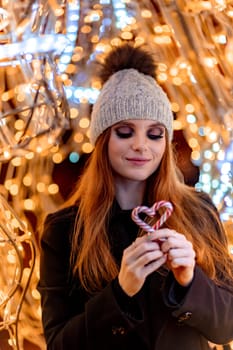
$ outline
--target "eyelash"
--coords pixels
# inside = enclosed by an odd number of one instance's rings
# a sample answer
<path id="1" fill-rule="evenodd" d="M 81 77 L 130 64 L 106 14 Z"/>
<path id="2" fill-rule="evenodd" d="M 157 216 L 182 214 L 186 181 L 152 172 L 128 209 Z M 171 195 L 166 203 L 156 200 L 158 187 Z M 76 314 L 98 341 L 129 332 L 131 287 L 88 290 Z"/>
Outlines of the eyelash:
<path id="1" fill-rule="evenodd" d="M 163 138 L 163 134 L 158 134 L 160 135 L 148 135 L 149 138 L 153 140 L 155 140 Z"/>
<path id="2" fill-rule="evenodd" d="M 134 132 L 131 132 L 123 133 L 118 130 L 116 130 L 116 133 L 119 138 L 126 139 L 131 137 L 133 133 Z M 162 134 L 156 135 L 152 135 L 148 134 L 148 138 L 152 139 L 150 140 L 155 140 L 163 138 L 163 136 L 164 136 L 162 132 L 160 133 Z"/>

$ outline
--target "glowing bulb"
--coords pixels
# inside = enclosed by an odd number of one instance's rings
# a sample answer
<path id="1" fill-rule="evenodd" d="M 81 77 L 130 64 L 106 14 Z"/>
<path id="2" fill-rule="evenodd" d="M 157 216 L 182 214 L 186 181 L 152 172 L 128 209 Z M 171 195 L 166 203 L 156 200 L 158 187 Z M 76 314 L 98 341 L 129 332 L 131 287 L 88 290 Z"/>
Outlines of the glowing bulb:
<path id="1" fill-rule="evenodd" d="M 198 146 L 198 142 L 197 139 L 193 138 L 191 138 L 188 142 L 189 146 L 192 148 L 196 148 Z"/>
<path id="2" fill-rule="evenodd" d="M 152 16 L 152 15 L 151 11 L 144 9 L 146 10 L 142 10 L 141 13 L 142 17 L 145 18 L 151 18 Z"/>
<path id="3" fill-rule="evenodd" d="M 22 158 L 18 157 L 16 157 L 11 160 L 12 165 L 16 167 L 21 166 L 22 162 Z"/>
<path id="4" fill-rule="evenodd" d="M 200 152 L 198 151 L 193 151 L 191 154 L 191 158 L 195 161 L 201 160 L 200 159 Z"/>
<path id="5" fill-rule="evenodd" d="M 27 210 L 31 211 L 35 210 L 35 202 L 31 199 L 25 199 L 24 202 L 24 206 L 25 210 Z"/>
<path id="6" fill-rule="evenodd" d="M 46 183 L 40 182 L 38 183 L 37 184 L 36 188 L 39 193 L 41 193 L 45 192 L 46 187 L 45 184 Z"/>
<path id="7" fill-rule="evenodd" d="M 82 151 L 85 153 L 91 153 L 93 149 L 93 146 L 89 143 L 84 143 L 82 146 Z"/>
<path id="8" fill-rule="evenodd" d="M 52 158 L 53 162 L 56 164 L 58 164 L 62 162 L 63 158 L 62 154 L 60 153 L 55 153 Z"/>
<path id="9" fill-rule="evenodd" d="M 26 159 L 30 160 L 34 158 L 34 153 L 32 152 L 28 152 L 25 156 Z"/>
<path id="10" fill-rule="evenodd" d="M 19 188 L 17 184 L 12 184 L 10 187 L 9 192 L 12 194 L 10 195 L 16 196 L 18 194 L 19 190 Z"/>
<path id="11" fill-rule="evenodd" d="M 76 143 L 80 143 L 83 142 L 84 139 L 84 135 L 82 133 L 78 132 L 74 135 L 74 140 Z"/>
<path id="12" fill-rule="evenodd" d="M 23 184 L 28 187 L 31 186 L 32 182 L 32 176 L 30 175 L 25 175 L 23 179 Z"/>
<path id="13" fill-rule="evenodd" d="M 88 128 L 90 123 L 90 122 L 89 118 L 82 118 L 79 122 L 79 126 L 82 128 Z"/>
<path id="14" fill-rule="evenodd" d="M 171 107 L 173 112 L 178 112 L 180 109 L 180 107 L 178 103 L 174 102 L 172 104 L 171 102 Z"/>
<path id="15" fill-rule="evenodd" d="M 173 123 L 174 130 L 182 130 L 182 126 L 183 128 L 182 122 L 178 120 L 174 120 Z"/>
<path id="16" fill-rule="evenodd" d="M 50 194 L 54 194 L 53 195 L 58 193 L 59 191 L 59 186 L 56 184 L 52 184 L 48 186 L 48 191 Z"/>
<path id="17" fill-rule="evenodd" d="M 195 109 L 193 105 L 191 104 L 186 104 L 185 109 L 188 113 L 194 113 Z"/>

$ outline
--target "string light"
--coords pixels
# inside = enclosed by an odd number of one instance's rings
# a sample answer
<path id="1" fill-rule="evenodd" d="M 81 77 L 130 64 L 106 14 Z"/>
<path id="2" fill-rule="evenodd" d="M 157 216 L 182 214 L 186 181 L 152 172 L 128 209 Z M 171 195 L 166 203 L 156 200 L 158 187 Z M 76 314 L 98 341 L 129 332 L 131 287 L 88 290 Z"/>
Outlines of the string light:
<path id="1" fill-rule="evenodd" d="M 233 33 L 227 29 L 232 28 L 233 14 L 232 7 L 228 1 L 189 1 L 177 2 L 175 7 L 169 6 L 169 2 L 157 1 L 156 9 L 149 0 L 140 1 L 124 0 L 77 1 L 73 0 L 63 1 L 61 6 L 52 0 L 45 2 L 37 0 L 27 10 L 28 16 L 24 26 L 20 20 L 24 16 L 26 5 L 22 2 L 9 1 L 12 13 L 10 17 L 8 9 L 0 8 L 0 54 L 2 70 L 7 73 L 8 81 L 13 83 L 8 89 L 4 83 L 0 86 L 0 104 L 7 112 L 9 105 L 17 103 L 21 110 L 16 109 L 16 115 L 9 127 L 10 114 L 1 115 L 0 124 L 0 147 L 1 161 L 7 164 L 0 189 L 11 202 L 14 209 L 23 221 L 25 213 L 33 213 L 37 218 L 49 211 L 54 211 L 63 201 L 59 187 L 52 178 L 53 168 L 67 158 L 72 163 L 77 163 L 83 153 L 91 153 L 93 148 L 89 141 L 90 108 L 98 97 L 101 84 L 97 76 L 94 61 L 110 51 L 112 46 L 117 46 L 126 41 L 134 41 L 136 46 L 147 44 L 157 53 L 157 80 L 165 89 L 170 97 L 172 109 L 175 115 L 174 130 L 182 130 L 191 149 L 191 159 L 194 164 L 199 166 L 201 174 L 195 187 L 209 193 L 220 212 L 222 220 L 228 232 L 232 232 L 233 212 L 233 192 L 232 185 L 233 163 L 233 142 L 232 138 L 233 122 L 232 90 L 233 58 Z M 10 304 L 4 309 L 3 318 L 0 329 L 15 323 L 21 324 L 21 339 L 17 339 L 13 329 L 9 334 L 9 345 L 16 350 L 23 338 L 38 344 L 41 349 L 45 348 L 41 333 L 39 297 L 33 279 L 28 292 L 24 297 L 32 307 L 21 311 L 22 319 L 20 323 Z M 30 19 L 40 7 L 41 15 L 46 12 L 50 23 L 42 38 L 39 26 L 34 33 L 30 27 Z M 18 263 L 17 256 L 26 254 L 22 244 L 16 245 L 15 250 L 0 239 L 0 247 L 6 254 L 10 268 Z M 25 133 L 35 96 L 35 91 L 39 91 L 40 95 L 38 110 L 33 121 L 31 129 Z M 70 139 L 63 144 L 58 135 L 64 131 L 65 125 L 72 129 Z M 56 128 L 49 124 L 52 108 L 55 104 L 59 121 Z M 42 131 L 42 126 L 48 126 L 46 136 L 41 135 L 39 143 L 32 140 L 31 135 Z M 30 334 L 26 317 L 27 311 L 31 316 L 34 338 Z M 64 110 L 69 107 L 70 124 L 63 124 L 65 115 Z M 48 79 L 50 89 L 39 85 L 38 80 Z M 55 93 L 51 104 L 45 94 L 50 90 Z M 54 60 L 49 60 L 48 56 L 52 51 L 59 53 Z M 28 278 L 31 269 L 22 269 L 21 274 Z M 1 302 L 9 297 L 9 292 L 4 292 L 0 297 Z M 35 265 L 36 281 L 38 280 L 38 261 Z M 64 88 L 64 96 L 59 95 L 61 83 Z M 24 78 L 22 84 L 15 86 L 17 79 Z M 20 61 L 16 52 L 25 52 Z M 17 229 L 11 219 L 11 228 Z M 28 81 L 34 80 L 29 89 Z M 5 280 L 6 287 L 11 281 Z M 10 210 L 5 215 L 11 217 Z M 22 62 L 24 69 L 20 71 Z M 174 20 L 181 17 L 182 21 Z M 233 251 L 232 243 L 229 250 Z M 15 21 L 11 23 L 12 15 Z M 1 83 L 4 77 L 0 75 Z M 63 104 L 68 100 L 68 106 Z"/>

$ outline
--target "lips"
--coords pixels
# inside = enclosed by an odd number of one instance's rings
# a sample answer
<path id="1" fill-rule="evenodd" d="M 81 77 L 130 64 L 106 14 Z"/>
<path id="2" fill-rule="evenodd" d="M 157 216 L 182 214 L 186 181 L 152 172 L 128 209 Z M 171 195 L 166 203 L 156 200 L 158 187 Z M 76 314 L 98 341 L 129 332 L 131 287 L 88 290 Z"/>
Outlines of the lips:
<path id="1" fill-rule="evenodd" d="M 149 159 L 139 158 L 127 158 L 126 160 L 130 163 L 136 165 L 141 165 L 141 166 L 149 162 Z"/>

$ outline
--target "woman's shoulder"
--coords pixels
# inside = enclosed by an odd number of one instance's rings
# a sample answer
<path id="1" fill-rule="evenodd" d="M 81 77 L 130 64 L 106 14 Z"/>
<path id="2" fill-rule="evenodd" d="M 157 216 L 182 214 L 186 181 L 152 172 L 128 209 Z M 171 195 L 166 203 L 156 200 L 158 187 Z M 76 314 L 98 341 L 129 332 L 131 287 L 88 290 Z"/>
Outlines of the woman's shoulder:
<path id="1" fill-rule="evenodd" d="M 41 240 L 42 242 L 46 242 L 51 245 L 55 246 L 62 242 L 66 244 L 68 239 L 69 242 L 73 233 L 75 221 L 77 210 L 77 206 L 69 206 L 50 213 L 46 215 L 43 225 Z"/>
<path id="2" fill-rule="evenodd" d="M 71 206 L 65 207 L 55 211 L 55 212 L 48 213 L 44 220 L 45 224 L 54 225 L 52 224 L 58 225 L 56 224 L 61 224 L 75 220 L 76 215 L 77 211 L 77 206 L 73 205 Z"/>

